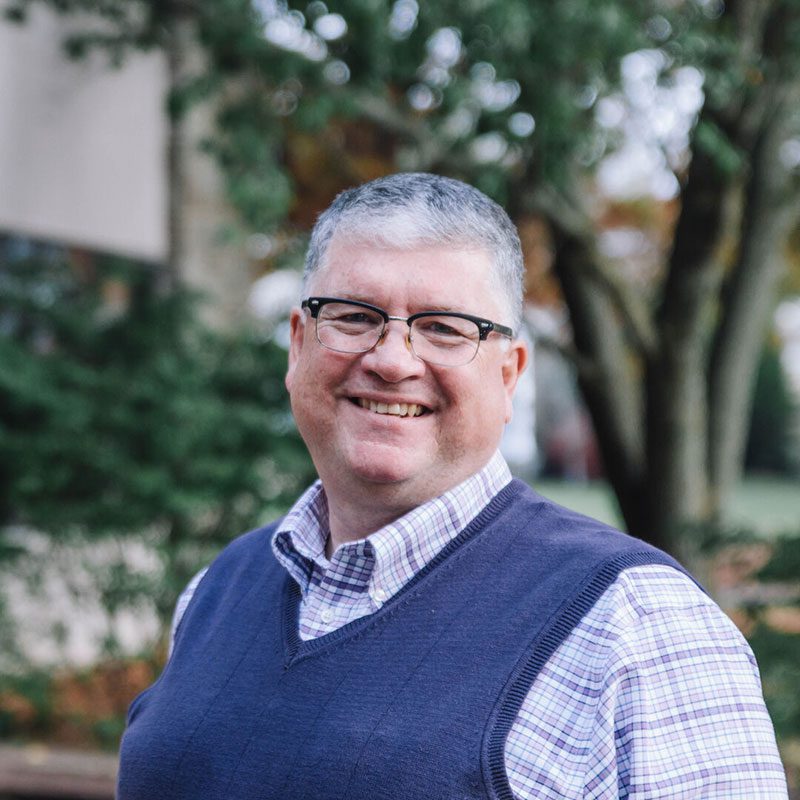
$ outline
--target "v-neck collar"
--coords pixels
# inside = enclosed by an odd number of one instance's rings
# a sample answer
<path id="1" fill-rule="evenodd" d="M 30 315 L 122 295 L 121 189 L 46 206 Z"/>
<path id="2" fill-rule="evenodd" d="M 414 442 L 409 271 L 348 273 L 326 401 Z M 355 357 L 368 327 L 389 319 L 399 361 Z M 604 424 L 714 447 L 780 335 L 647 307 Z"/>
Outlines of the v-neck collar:
<path id="1" fill-rule="evenodd" d="M 402 600 L 409 592 L 434 571 L 456 551 L 478 534 L 526 488 L 520 481 L 512 481 L 497 493 L 473 520 L 453 538 L 398 591 L 374 613 L 357 618 L 330 632 L 304 641 L 299 634 L 299 615 L 302 596 L 299 585 L 287 574 L 284 583 L 282 597 L 282 619 L 285 666 L 290 667 L 305 659 L 318 655 L 346 641 L 356 634 L 380 623 Z"/>
<path id="2" fill-rule="evenodd" d="M 361 540 L 342 545 L 329 560 L 325 555 L 325 542 L 328 536 L 328 505 L 324 489 L 319 481 L 310 487 L 295 504 L 280 524 L 272 539 L 272 549 L 277 559 L 299 585 L 301 593 L 299 623 L 302 638 L 307 640 L 329 633 L 331 628 L 364 615 L 374 613 L 472 521 L 499 491 L 511 482 L 511 474 L 501 454 L 497 451 L 482 469 L 442 495 L 430 500 Z M 332 609 L 338 623 L 322 619 L 320 614 Z"/>

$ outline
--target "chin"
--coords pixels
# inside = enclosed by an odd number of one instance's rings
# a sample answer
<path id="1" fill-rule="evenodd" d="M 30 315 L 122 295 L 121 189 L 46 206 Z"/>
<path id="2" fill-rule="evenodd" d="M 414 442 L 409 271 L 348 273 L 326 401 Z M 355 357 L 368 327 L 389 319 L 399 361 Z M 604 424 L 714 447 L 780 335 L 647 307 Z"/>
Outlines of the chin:
<path id="1" fill-rule="evenodd" d="M 400 484 L 413 477 L 415 473 L 411 470 L 407 469 L 396 463 L 381 464 L 373 462 L 368 464 L 363 464 L 351 465 L 351 471 L 355 476 L 363 481 L 380 485 L 385 485 Z"/>
<path id="2" fill-rule="evenodd" d="M 373 485 L 377 488 L 383 486 L 401 486 L 414 479 L 418 479 L 422 469 L 418 459 L 412 460 L 403 457 L 403 453 L 377 453 L 373 451 L 365 453 L 352 453 L 348 459 L 345 455 L 345 463 L 341 464 L 342 475 L 348 474 L 360 482 Z"/>

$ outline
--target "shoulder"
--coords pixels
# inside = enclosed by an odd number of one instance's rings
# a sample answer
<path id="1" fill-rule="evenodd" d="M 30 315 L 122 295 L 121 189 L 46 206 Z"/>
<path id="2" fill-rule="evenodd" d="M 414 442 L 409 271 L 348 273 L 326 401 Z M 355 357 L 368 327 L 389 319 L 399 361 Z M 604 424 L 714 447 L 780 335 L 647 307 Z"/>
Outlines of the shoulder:
<path id="1" fill-rule="evenodd" d="M 268 550 L 273 535 L 281 523 L 282 517 L 263 526 L 244 533 L 238 536 L 225 546 L 212 564 L 219 562 L 234 561 L 255 551 L 259 551 L 266 546 Z"/>
<path id="2" fill-rule="evenodd" d="M 241 578 L 241 572 L 256 569 L 263 569 L 264 561 L 274 561 L 270 545 L 271 539 L 281 520 L 279 519 L 267 525 L 242 534 L 231 541 L 209 565 L 199 570 L 189 582 L 178 598 L 171 622 L 170 644 L 169 648 L 170 654 L 174 646 L 177 631 L 193 599 L 208 583 L 220 581 L 224 584 Z M 211 573 L 210 580 L 205 579 Z"/>
<path id="3" fill-rule="evenodd" d="M 572 675 L 577 681 L 598 686 L 608 685 L 618 671 L 636 670 L 640 664 L 656 679 L 660 672 L 669 672 L 670 649 L 683 651 L 699 648 L 732 648 L 743 655 L 752 674 L 754 663 L 747 643 L 731 621 L 688 575 L 669 564 L 652 563 L 621 570 L 564 641 L 545 669 Z"/>
<path id="4" fill-rule="evenodd" d="M 645 581 L 640 585 L 620 577 L 623 573 L 648 565 L 660 565 L 684 576 L 684 580 L 692 584 L 693 580 L 673 557 L 649 544 L 622 532 L 602 522 L 561 506 L 540 495 L 519 481 L 513 481 L 515 492 L 493 532 L 503 534 L 509 542 L 512 564 L 506 566 L 509 574 L 530 585 L 532 576 L 558 574 L 558 580 L 572 586 L 582 597 L 583 614 L 590 610 L 611 587 L 615 585 L 613 597 L 629 597 L 630 603 L 635 606 L 637 591 L 641 594 L 641 603 L 657 602 L 660 591 L 657 583 Z M 695 587 L 698 594 L 702 596 L 702 589 Z M 681 594 L 672 588 L 671 593 Z"/>
<path id="5" fill-rule="evenodd" d="M 771 725 L 764 706 L 757 664 L 746 639 L 722 610 L 685 575 L 663 565 L 648 565 L 623 572 L 576 629 L 576 634 L 560 655 L 569 663 L 575 663 L 576 653 L 589 649 L 596 654 L 590 676 L 599 688 L 595 730 L 606 729 L 609 735 L 626 731 L 632 742 L 649 741 L 660 731 L 687 738 L 701 737 L 705 733 L 724 739 L 728 727 L 735 724 L 771 737 Z M 647 726 L 633 735 L 633 727 L 644 721 Z"/>
<path id="6" fill-rule="evenodd" d="M 700 661 L 704 653 L 712 659 L 730 655 L 751 674 L 756 674 L 755 661 L 746 640 L 730 619 L 708 595 L 685 573 L 667 564 L 658 563 L 639 566 L 622 571 L 580 623 L 577 630 L 602 642 L 603 663 L 601 668 L 608 675 L 608 667 L 650 662 L 655 657 L 662 669 L 666 669 L 672 657 L 698 660 L 698 668 L 706 667 Z M 653 673 L 657 672 L 654 661 L 650 666 Z"/>
<path id="7" fill-rule="evenodd" d="M 610 555 L 632 552 L 650 553 L 655 560 L 681 569 L 680 565 L 670 556 L 642 540 L 631 536 L 603 522 L 561 505 L 541 495 L 519 480 L 514 480 L 510 486 L 515 490 L 507 509 L 508 516 L 524 529 L 527 535 L 524 539 L 532 546 L 555 545 L 571 550 L 590 551 L 600 556 L 604 550 Z"/>
<path id="8" fill-rule="evenodd" d="M 723 726 L 739 718 L 742 702 L 750 706 L 744 717 L 754 716 L 769 731 L 756 661 L 746 640 L 729 618 L 685 573 L 663 564 L 649 564 L 623 570 L 576 625 L 540 672 L 538 690 L 547 696 L 565 692 L 565 687 L 578 687 L 587 730 L 593 737 L 612 742 L 619 731 L 646 721 L 645 738 L 663 728 L 678 730 L 697 723 L 672 718 L 684 704 L 692 709 L 690 720 L 717 719 Z M 529 703 L 536 701 L 537 693 L 533 691 Z"/>
<path id="9" fill-rule="evenodd" d="M 785 798 L 785 785 L 770 720 L 764 705 L 756 662 L 746 640 L 720 608 L 684 573 L 664 564 L 651 564 L 623 570 L 554 653 L 531 688 L 516 724 L 520 742 L 527 746 L 543 739 L 536 720 L 547 719 L 551 727 L 562 731 L 579 758 L 558 751 L 549 755 L 592 789 L 586 797 L 616 796 L 625 786 L 625 796 L 671 797 L 679 796 Z M 524 748 L 518 744 L 512 754 L 517 759 Z M 742 787 L 740 794 L 728 792 L 732 786 Z"/>
<path id="10" fill-rule="evenodd" d="M 279 519 L 266 525 L 239 535 L 226 545 L 204 570 L 202 579 L 195 584 L 195 591 L 205 588 L 209 583 L 220 582 L 224 583 L 234 580 L 243 580 L 248 572 L 259 573 L 275 562 L 271 546 L 271 540 L 281 521 Z"/>
<path id="11" fill-rule="evenodd" d="M 649 564 L 623 570 L 598 604 L 596 611 L 598 615 L 608 614 L 615 615 L 621 614 L 631 621 L 653 615 L 666 615 L 697 611 L 714 615 L 721 614 L 719 607 L 695 582 L 688 574 L 670 564 Z"/>
<path id="12" fill-rule="evenodd" d="M 277 564 L 271 548 L 271 541 L 283 518 L 240 535 L 227 544 L 207 568 L 206 576 L 198 586 L 198 589 L 207 584 L 216 582 L 224 584 L 234 580 L 245 580 L 248 573 L 263 574 L 264 569 Z"/>
<path id="13" fill-rule="evenodd" d="M 747 642 L 728 616 L 685 575 L 659 564 L 624 571 L 581 624 L 580 635 L 593 642 L 601 656 L 594 665 L 594 678 L 599 689 L 592 726 L 595 737 L 615 753 L 613 767 L 618 785 L 650 787 L 670 776 L 669 785 L 688 791 L 702 787 L 706 797 L 730 796 L 721 790 L 727 785 L 743 787 L 741 796 L 783 797 L 783 776 L 771 724 L 763 701 L 757 663 Z M 594 779 L 608 772 L 610 765 L 599 747 L 587 773 Z M 569 646 L 562 655 L 569 659 Z M 737 764 L 730 758 L 736 752 Z"/>

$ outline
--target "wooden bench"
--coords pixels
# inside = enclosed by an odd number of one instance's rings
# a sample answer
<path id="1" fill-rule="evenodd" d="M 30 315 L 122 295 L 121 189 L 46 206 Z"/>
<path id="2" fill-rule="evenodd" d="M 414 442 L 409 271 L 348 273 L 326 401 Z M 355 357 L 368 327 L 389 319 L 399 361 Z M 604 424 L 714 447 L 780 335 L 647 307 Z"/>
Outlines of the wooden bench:
<path id="1" fill-rule="evenodd" d="M 77 751 L 53 748 L 44 745 L 32 744 L 25 746 L 0 746 L 0 800 L 30 798 L 41 800 L 114 800 L 117 769 L 117 759 L 115 755 L 96 752 Z"/>

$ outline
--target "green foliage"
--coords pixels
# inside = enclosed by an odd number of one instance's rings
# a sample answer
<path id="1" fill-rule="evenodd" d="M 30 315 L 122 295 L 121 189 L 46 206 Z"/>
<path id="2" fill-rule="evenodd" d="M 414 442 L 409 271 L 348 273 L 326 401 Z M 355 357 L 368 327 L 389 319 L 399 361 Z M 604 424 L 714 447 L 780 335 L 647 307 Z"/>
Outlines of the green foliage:
<path id="1" fill-rule="evenodd" d="M 30 734 L 39 735 L 47 731 L 52 722 L 53 710 L 52 676 L 41 670 L 33 670 L 18 676 L 0 676 L 0 729 L 0 739 L 9 738 L 17 733 L 19 728 L 19 710 L 14 706 L 20 703 L 8 702 L 11 698 L 22 701 L 25 716 L 28 723 L 27 727 Z"/>
<path id="2" fill-rule="evenodd" d="M 750 619 L 752 627 L 746 636 L 756 657 L 761 675 L 764 697 L 779 739 L 790 740 L 800 738 L 800 696 L 797 689 L 800 684 L 800 635 L 797 631 L 797 622 L 800 618 L 800 531 L 785 532 L 774 540 L 768 562 L 755 573 L 744 578 L 748 585 L 764 587 L 760 600 L 746 599 L 738 610 Z M 727 547 L 764 543 L 764 538 L 754 531 L 745 529 L 727 530 L 720 528 L 715 536 L 707 537 L 705 554 L 723 553 Z M 769 612 L 778 606 L 790 623 L 777 624 Z M 787 599 L 769 602 L 768 598 L 781 596 Z"/>
<path id="3" fill-rule="evenodd" d="M 8 611 L 6 598 L 0 595 L 0 653 L 2 657 L 0 661 L 0 675 L 2 675 L 2 669 L 17 673 L 22 672 L 28 666 L 25 656 L 20 650 L 18 640 L 18 628 L 14 620 L 12 620 Z M 8 568 L 9 564 L 4 564 L 0 555 L 0 570 Z M 3 724 L 0 711 L 0 731 Z"/>
<path id="4" fill-rule="evenodd" d="M 76 743 L 116 751 L 125 725 L 126 711 L 132 698 L 152 682 L 163 667 L 163 663 L 149 656 L 102 662 L 88 669 L 53 671 L 33 668 L 22 674 L 0 676 L 0 739 L 29 739 L 74 747 Z"/>
<path id="5" fill-rule="evenodd" d="M 769 562 L 758 572 L 757 579 L 768 582 L 800 582 L 800 535 L 785 535 L 777 539 L 774 544 L 774 548 Z"/>
<path id="6" fill-rule="evenodd" d="M 746 13 L 720 3 L 599 0 L 445 0 L 435 3 L 346 0 L 326 4 L 304 0 L 196 0 L 192 3 L 156 0 L 10 0 L 7 18 L 22 21 L 33 7 L 45 6 L 64 14 L 81 14 L 81 25 L 66 43 L 75 58 L 103 48 L 116 63 L 133 49 L 159 48 L 194 65 L 191 74 L 174 74 L 167 106 L 176 122 L 198 100 L 212 100 L 218 112 L 217 131 L 207 146 L 221 162 L 232 201 L 248 227 L 264 232 L 283 224 L 298 200 L 285 145 L 296 131 L 317 131 L 348 119 L 359 119 L 385 135 L 384 169 L 426 169 L 465 178 L 509 206 L 512 215 L 536 207 L 536 189 L 572 188 L 576 174 L 587 175 L 619 143 L 619 132 L 596 123 L 596 103 L 619 92 L 621 60 L 633 51 L 650 50 L 662 60 L 658 81 L 667 85 L 687 65 L 702 72 L 706 106 L 693 141 L 728 176 L 747 167 L 749 144 L 731 140 L 729 108 L 760 91 L 766 74 L 797 72 L 796 33 L 800 25 L 795 0 L 778 0 L 772 5 L 765 51 L 740 46 Z M 356 182 L 375 171 L 375 163 L 363 174 L 349 163 L 343 137 L 328 136 L 324 143 L 339 184 Z M 343 16 L 347 28 L 338 38 L 323 40 L 314 26 L 329 12 Z M 532 116 L 536 128 L 528 133 L 514 133 L 513 115 L 521 112 Z M 436 50 L 443 37 L 451 43 L 443 51 Z M 490 155 L 476 146 L 490 141 Z"/>
<path id="7" fill-rule="evenodd" d="M 769 711 L 779 738 L 795 738 L 800 736 L 800 695 L 796 689 L 800 684 L 800 635 L 778 631 L 760 623 L 748 639 L 759 664 L 762 681 L 762 686 Z"/>
<path id="8" fill-rule="evenodd" d="M 68 530 L 76 526 L 95 531 L 133 530 L 156 521 L 185 517 L 222 504 L 241 507 L 243 498 L 267 500 L 260 460 L 267 456 L 287 413 L 281 385 L 284 354 L 275 345 L 248 334 L 221 336 L 200 325 L 189 298 L 181 293 L 161 298 L 148 286 L 138 285 L 128 314 L 106 320 L 99 305 L 80 296 L 70 304 L 65 292 L 46 305 L 36 304 L 36 265 L 23 263 L 8 271 L 16 289 L 28 295 L 12 334 L 0 338 L 3 441 L 0 445 L 0 463 L 8 479 L 3 486 L 3 505 L 26 523 L 44 530 Z"/>
<path id="9" fill-rule="evenodd" d="M 767 346 L 763 351 L 757 375 L 745 461 L 746 469 L 783 473 L 789 473 L 797 469 L 795 461 L 798 443 L 793 441 L 791 433 L 795 415 L 797 411 L 777 349 L 773 346 Z"/>
<path id="10" fill-rule="evenodd" d="M 666 53 L 665 77 L 691 59 L 713 62 L 726 40 L 694 3 L 664 4 L 655 0 L 621 3 L 616 0 L 566 0 L 558 3 L 523 0 L 481 0 L 477 2 L 397 3 L 386 0 L 344 0 L 326 5 L 313 2 L 254 3 L 249 0 L 200 0 L 190 5 L 147 0 L 13 0 L 12 9 L 19 18 L 33 5 L 44 4 L 66 13 L 93 11 L 104 25 L 87 25 L 68 40 L 73 55 L 82 56 L 94 48 L 105 48 L 116 61 L 126 49 L 158 47 L 173 53 L 183 25 L 191 25 L 203 55 L 202 66 L 173 86 L 169 106 L 176 119 L 197 99 L 214 97 L 219 112 L 217 134 L 210 146 L 224 168 L 232 201 L 249 227 L 263 231 L 281 224 L 292 207 L 293 190 L 283 146 L 294 130 L 319 130 L 332 120 L 362 118 L 387 134 L 387 169 L 423 168 L 464 177 L 501 201 L 523 202 L 533 184 L 568 181 L 578 163 L 589 169 L 615 144 L 614 135 L 594 124 L 594 103 L 618 88 L 620 59 L 635 49 L 660 48 Z M 276 21 L 295 27 L 295 41 L 317 39 L 317 54 L 312 58 L 264 33 Z M 348 27 L 342 37 L 322 42 L 315 32 L 315 22 L 328 11 L 342 15 Z M 536 120 L 533 134 L 516 135 L 509 126 L 513 113 L 528 113 Z M 498 156 L 475 155 L 475 139 L 493 135 Z M 450 54 L 437 52 L 435 44 L 443 35 L 450 40 Z M 429 98 L 414 106 L 413 96 Z M 353 183 L 363 176 L 343 175 Z M 405 7 L 405 25 L 397 21 Z"/>
<path id="11" fill-rule="evenodd" d="M 734 146 L 717 125 L 708 120 L 701 120 L 695 131 L 695 146 L 704 151 L 711 156 L 713 162 L 724 175 L 731 176 L 740 171 L 744 163 L 744 154 Z"/>
<path id="12" fill-rule="evenodd" d="M 3 309 L 0 348 L 0 524 L 29 526 L 59 539 L 147 534 L 163 555 L 169 576 L 156 604 L 166 616 L 182 583 L 226 540 L 287 507 L 311 474 L 310 464 L 292 423 L 282 382 L 286 353 L 271 341 L 249 330 L 225 335 L 205 327 L 198 317 L 197 300 L 181 291 L 161 297 L 147 271 L 116 263 L 101 264 L 94 287 L 81 286 L 67 264 L 23 261 L 3 265 L 0 300 Z M 104 595 L 111 611 L 154 588 L 121 565 L 110 570 Z M 115 314 L 102 304 L 98 290 L 110 278 L 129 286 L 130 302 L 127 311 Z"/>
<path id="13" fill-rule="evenodd" d="M 124 716 L 115 717 L 104 718 L 95 722 L 92 726 L 92 731 L 93 737 L 100 747 L 109 750 L 116 750 L 118 746 L 126 725 L 126 720 Z"/>

